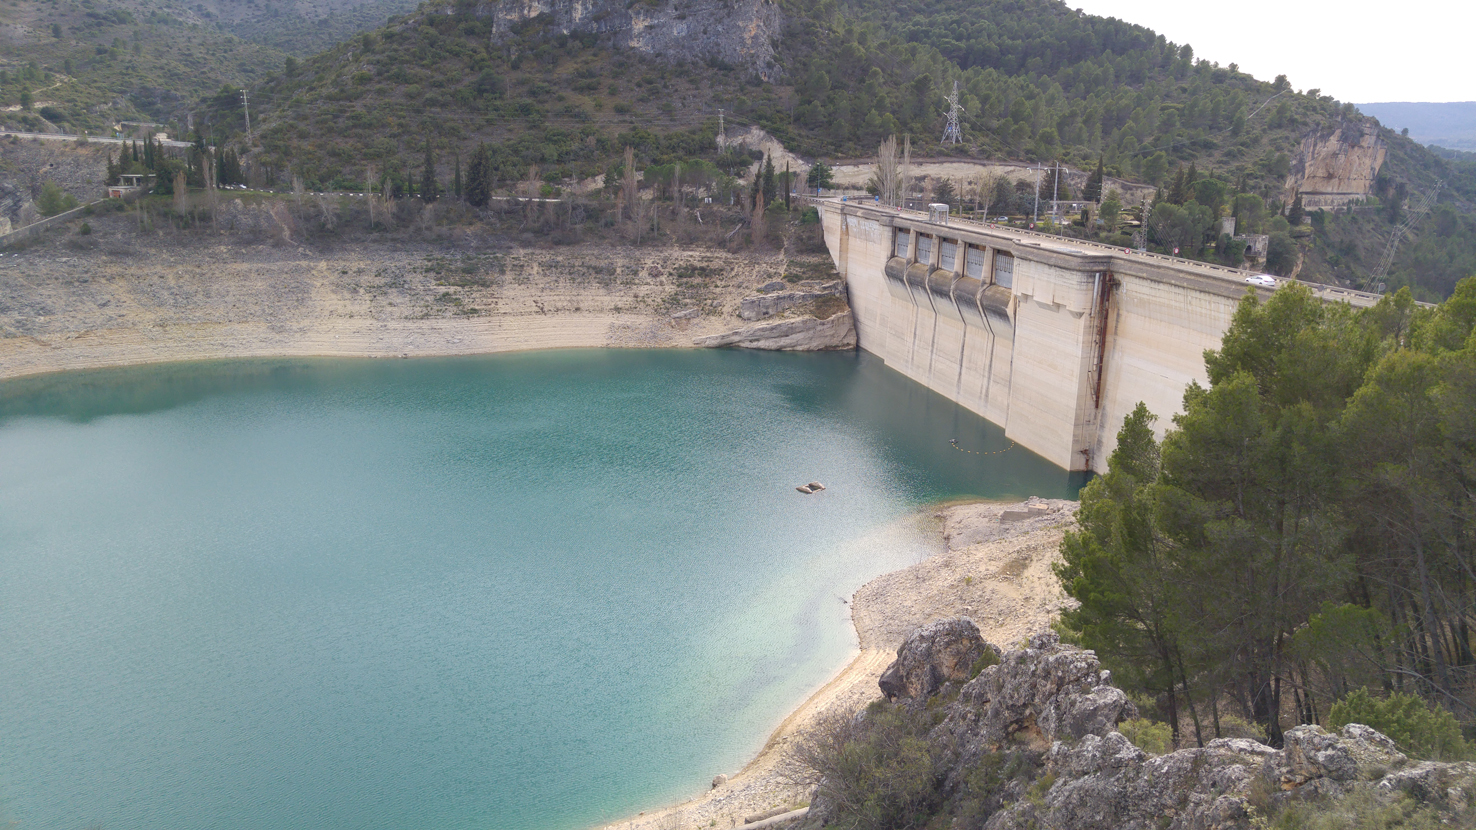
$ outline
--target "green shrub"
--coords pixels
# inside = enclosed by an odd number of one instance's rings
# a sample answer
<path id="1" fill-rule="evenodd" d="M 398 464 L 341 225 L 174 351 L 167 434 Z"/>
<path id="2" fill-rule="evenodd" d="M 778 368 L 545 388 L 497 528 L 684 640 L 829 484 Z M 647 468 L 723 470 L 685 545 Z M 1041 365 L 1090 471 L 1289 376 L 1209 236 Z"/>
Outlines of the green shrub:
<path id="1" fill-rule="evenodd" d="M 41 192 L 36 201 L 37 210 L 44 216 L 52 216 L 75 208 L 78 203 L 75 197 L 66 193 L 54 182 L 48 180 L 42 186 Z"/>
<path id="2" fill-rule="evenodd" d="M 78 231 L 79 235 L 89 235 L 92 233 L 92 229 L 89 223 L 83 222 Z"/>
<path id="3" fill-rule="evenodd" d="M 970 679 L 976 678 L 985 668 L 999 664 L 1000 658 L 992 648 L 986 648 L 983 653 L 970 667 L 969 674 Z"/>
<path id="4" fill-rule="evenodd" d="M 1428 760 L 1462 760 L 1471 756 L 1454 715 L 1445 710 L 1431 707 L 1416 696 L 1394 693 L 1386 698 L 1376 698 L 1360 687 L 1332 706 L 1327 722 L 1328 728 L 1336 730 L 1349 723 L 1359 723 L 1372 727 L 1392 739 L 1402 751 L 1414 758 Z"/>
<path id="5" fill-rule="evenodd" d="M 1168 724 L 1153 721 L 1141 718 L 1134 718 L 1119 724 L 1118 729 L 1134 745 L 1150 755 L 1161 755 L 1173 750 L 1172 730 Z"/>
<path id="6" fill-rule="evenodd" d="M 863 719 L 835 717 L 812 730 L 796 749 L 796 761 L 810 770 L 820 785 L 817 791 L 838 806 L 832 827 L 853 830 L 879 830 L 923 826 L 938 806 L 939 787 L 938 764 L 926 736 L 934 721 L 927 712 L 915 712 L 880 701 L 869 706 Z"/>

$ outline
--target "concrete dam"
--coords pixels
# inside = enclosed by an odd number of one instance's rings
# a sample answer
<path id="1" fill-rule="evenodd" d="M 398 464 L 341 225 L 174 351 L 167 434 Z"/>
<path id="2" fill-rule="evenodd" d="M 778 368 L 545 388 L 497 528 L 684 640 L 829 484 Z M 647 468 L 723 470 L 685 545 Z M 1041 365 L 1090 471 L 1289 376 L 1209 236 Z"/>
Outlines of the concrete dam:
<path id="1" fill-rule="evenodd" d="M 1183 392 L 1192 380 L 1208 385 L 1202 353 L 1217 347 L 1247 286 L 1249 272 L 1022 230 L 832 199 L 817 199 L 826 241 L 837 269 L 846 281 L 860 347 L 884 359 L 886 364 L 1004 428 L 1007 438 L 1067 469 L 1103 472 L 1124 418 L 1142 400 L 1157 417 L 1160 436 L 1181 407 Z M 1378 302 L 1378 295 L 1308 284 L 1322 298 L 1365 306 Z"/>

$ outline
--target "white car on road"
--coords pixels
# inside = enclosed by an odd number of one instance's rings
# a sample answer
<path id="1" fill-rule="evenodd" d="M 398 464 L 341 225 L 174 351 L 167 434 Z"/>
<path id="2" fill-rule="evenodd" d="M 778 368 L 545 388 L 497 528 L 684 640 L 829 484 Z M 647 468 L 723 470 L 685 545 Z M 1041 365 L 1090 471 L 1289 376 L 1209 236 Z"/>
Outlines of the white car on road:
<path id="1" fill-rule="evenodd" d="M 1245 280 L 1246 283 L 1253 285 L 1265 287 L 1274 288 L 1278 285 L 1276 277 L 1264 274 L 1247 277 Z"/>

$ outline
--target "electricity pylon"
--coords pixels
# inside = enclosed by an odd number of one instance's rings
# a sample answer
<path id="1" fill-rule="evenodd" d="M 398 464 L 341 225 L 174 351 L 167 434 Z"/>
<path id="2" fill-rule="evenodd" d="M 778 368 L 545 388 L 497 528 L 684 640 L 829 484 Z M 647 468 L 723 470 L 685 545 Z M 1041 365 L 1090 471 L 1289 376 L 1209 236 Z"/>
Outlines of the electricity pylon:
<path id="1" fill-rule="evenodd" d="M 958 101 L 958 84 L 956 79 L 953 83 L 952 93 L 944 99 L 950 104 L 947 124 L 942 139 L 943 144 L 961 144 L 961 133 L 959 125 L 959 119 L 960 107 Z"/>
<path id="2" fill-rule="evenodd" d="M 1408 206 L 1404 218 L 1391 232 L 1389 239 L 1378 266 L 1370 275 L 1365 285 L 1365 290 L 1372 290 L 1384 280 L 1391 266 L 1402 237 L 1424 216 L 1434 204 L 1439 191 L 1443 185 L 1443 180 L 1439 180 L 1427 194 L 1423 194 L 1418 201 Z"/>

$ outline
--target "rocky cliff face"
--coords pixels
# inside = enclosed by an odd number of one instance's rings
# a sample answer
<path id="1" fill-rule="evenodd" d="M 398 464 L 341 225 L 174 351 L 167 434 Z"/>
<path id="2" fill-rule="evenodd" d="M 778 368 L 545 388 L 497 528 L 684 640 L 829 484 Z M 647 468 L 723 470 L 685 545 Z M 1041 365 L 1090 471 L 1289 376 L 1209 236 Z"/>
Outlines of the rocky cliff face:
<path id="1" fill-rule="evenodd" d="M 782 16 L 774 0 L 606 0 L 498 0 L 478 6 L 478 14 L 492 17 L 496 38 L 508 38 L 530 26 L 542 26 L 545 33 L 572 34 L 593 33 L 610 38 L 617 47 L 626 48 L 671 61 L 717 61 L 746 68 L 771 81 L 779 74 L 773 44 L 781 32 Z"/>
<path id="2" fill-rule="evenodd" d="M 1342 121 L 1332 126 L 1316 129 L 1305 136 L 1292 160 L 1292 167 L 1286 182 L 1284 197 L 1289 203 L 1299 190 L 1304 193 L 1342 194 L 1346 199 L 1361 198 L 1369 193 L 1386 156 L 1386 148 L 1376 126 L 1371 122 Z"/>
<path id="3" fill-rule="evenodd" d="M 80 203 L 95 200 L 105 195 L 104 182 L 108 151 L 117 154 L 118 148 L 93 142 L 81 146 L 73 142 L 37 139 L 12 138 L 0 140 L 0 217 L 7 218 L 18 228 L 39 219 L 33 200 L 47 181 L 55 182 L 66 192 L 76 197 Z"/>
<path id="4" fill-rule="evenodd" d="M 1470 827 L 1473 817 L 1471 801 L 1476 792 L 1476 763 L 1415 762 L 1403 755 L 1385 735 L 1353 723 L 1334 735 L 1315 725 L 1288 730 L 1281 750 L 1247 739 L 1218 739 L 1204 746 L 1151 757 L 1117 730 L 1117 724 L 1138 714 L 1125 694 L 1113 686 L 1093 653 L 1062 645 L 1054 634 L 1038 635 L 958 688 L 945 682 L 898 682 L 911 678 L 944 678 L 954 675 L 960 654 L 978 654 L 988 647 L 970 622 L 954 621 L 918 630 L 899 651 L 899 660 L 884 674 L 895 682 L 883 688 L 905 708 L 936 713 L 926 734 L 935 794 L 913 802 L 932 804 L 936 814 L 954 814 L 953 826 L 1006 830 L 1053 827 L 1077 830 L 1225 830 L 1263 826 L 1267 815 L 1292 805 L 1321 805 L 1328 799 L 1356 797 L 1377 809 L 1406 795 L 1444 823 Z M 807 826 L 844 823 L 849 806 L 835 796 L 837 782 L 826 779 L 817 791 Z"/>

